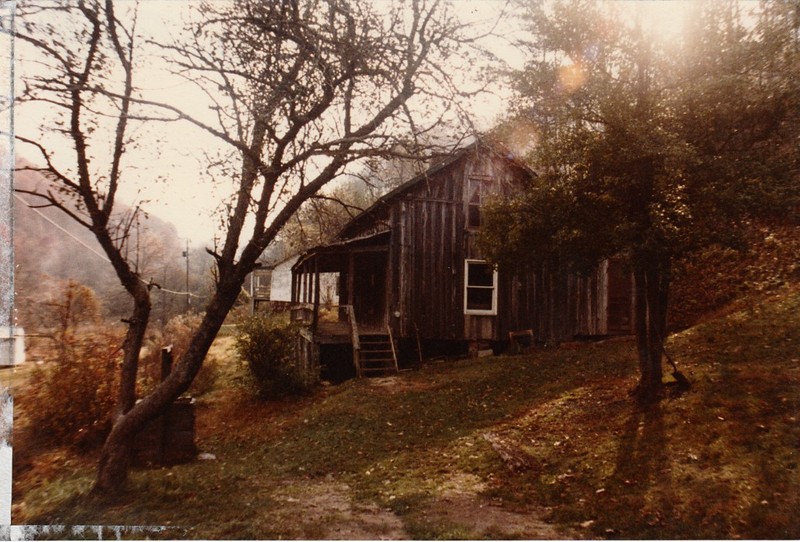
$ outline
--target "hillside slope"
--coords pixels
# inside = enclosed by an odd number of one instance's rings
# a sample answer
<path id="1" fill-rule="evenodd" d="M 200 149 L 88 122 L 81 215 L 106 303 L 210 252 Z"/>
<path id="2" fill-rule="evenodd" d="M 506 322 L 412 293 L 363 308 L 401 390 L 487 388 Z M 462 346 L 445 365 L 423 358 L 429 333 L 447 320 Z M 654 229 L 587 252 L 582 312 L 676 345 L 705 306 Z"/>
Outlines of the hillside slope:
<path id="1" fill-rule="evenodd" d="M 92 476 L 91 464 L 72 455 L 52 456 L 48 464 L 15 481 L 15 523 L 164 525 L 181 526 L 158 535 L 170 538 L 713 538 L 800 538 L 800 476 L 797 465 L 800 442 L 800 288 L 786 286 L 773 295 L 755 299 L 743 309 L 672 336 L 669 351 L 693 382 L 692 389 L 643 412 L 627 395 L 637 380 L 633 342 L 621 340 L 510 357 L 498 357 L 428 365 L 418 371 L 390 378 L 360 380 L 322 389 L 315 396 L 276 403 L 259 403 L 244 391 L 230 352 L 227 383 L 198 402 L 199 446 L 216 459 L 171 468 L 135 471 L 129 493 L 112 503 L 87 495 Z M 231 343 L 219 341 L 216 347 L 221 353 Z"/>

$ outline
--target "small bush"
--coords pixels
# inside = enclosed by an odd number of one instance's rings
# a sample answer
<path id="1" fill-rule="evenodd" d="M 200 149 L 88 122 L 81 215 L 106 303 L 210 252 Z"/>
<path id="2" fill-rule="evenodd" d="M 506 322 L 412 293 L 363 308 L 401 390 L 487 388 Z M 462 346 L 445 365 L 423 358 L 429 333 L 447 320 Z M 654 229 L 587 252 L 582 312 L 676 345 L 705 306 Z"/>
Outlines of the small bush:
<path id="1" fill-rule="evenodd" d="M 286 395 L 307 393 L 319 380 L 318 369 L 306 370 L 298 365 L 295 349 L 299 334 L 299 327 L 289 323 L 279 317 L 259 315 L 243 321 L 239 327 L 235 344 L 239 357 L 247 363 L 262 398 L 270 399 Z"/>
<path id="2" fill-rule="evenodd" d="M 37 367 L 20 398 L 32 426 L 38 435 L 59 444 L 72 444 L 89 447 L 101 444 L 112 425 L 118 385 L 118 368 L 122 358 L 122 337 L 107 332 L 67 338 L 63 340 L 57 361 L 51 361 L 42 368 Z"/>

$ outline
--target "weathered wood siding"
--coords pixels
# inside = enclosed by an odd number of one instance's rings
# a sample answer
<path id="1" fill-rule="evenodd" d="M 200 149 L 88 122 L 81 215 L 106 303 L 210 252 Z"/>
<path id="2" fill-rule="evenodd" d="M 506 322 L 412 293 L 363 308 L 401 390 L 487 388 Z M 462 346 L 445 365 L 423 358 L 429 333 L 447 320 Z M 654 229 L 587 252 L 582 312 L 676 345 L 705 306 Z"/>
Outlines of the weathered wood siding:
<path id="1" fill-rule="evenodd" d="M 475 232 L 467 229 L 467 193 L 465 189 L 471 177 L 491 178 L 499 190 L 506 191 L 518 182 L 521 170 L 510 168 L 507 161 L 487 153 L 476 153 L 463 160 L 456 161 L 410 191 L 392 205 L 388 213 L 392 236 L 390 245 L 391 311 L 396 333 L 402 337 L 414 337 L 418 333 L 422 339 L 477 340 L 494 340 L 504 338 L 510 328 L 502 324 L 504 311 L 508 305 L 502 301 L 503 283 L 499 285 L 498 316 L 464 315 L 464 263 L 466 259 L 481 259 L 481 255 L 475 244 Z"/>
<path id="2" fill-rule="evenodd" d="M 470 179 L 491 179 L 492 191 L 506 193 L 517 188 L 528 173 L 497 154 L 479 148 L 444 167 L 402 192 L 388 199 L 365 220 L 355 223 L 348 231 L 348 237 L 353 238 L 380 231 L 390 231 L 386 277 L 386 300 L 387 320 L 397 337 L 443 340 L 472 340 L 485 341 L 506 340 L 510 331 L 532 329 L 537 340 L 545 341 L 570 339 L 577 335 L 603 335 L 608 333 L 608 264 L 602 264 L 592 276 L 582 277 L 566 273 L 553 261 L 524 277 L 502 272 L 498 274 L 497 315 L 480 315 L 464 314 L 465 259 L 483 259 L 476 242 L 477 230 L 468 227 Z"/>
<path id="3" fill-rule="evenodd" d="M 589 276 L 583 276 L 567 272 L 555 262 L 547 263 L 525 277 L 500 277 L 501 309 L 499 327 L 505 331 L 512 330 L 532 329 L 537 340 L 546 342 L 572 339 L 577 336 L 607 335 L 632 332 L 632 286 L 629 275 L 618 276 L 620 283 L 617 288 L 618 303 L 616 314 L 609 314 L 609 261 L 604 261 Z M 611 263 L 618 275 L 622 267 L 620 261 Z M 510 310 L 502 312 L 503 302 Z"/>

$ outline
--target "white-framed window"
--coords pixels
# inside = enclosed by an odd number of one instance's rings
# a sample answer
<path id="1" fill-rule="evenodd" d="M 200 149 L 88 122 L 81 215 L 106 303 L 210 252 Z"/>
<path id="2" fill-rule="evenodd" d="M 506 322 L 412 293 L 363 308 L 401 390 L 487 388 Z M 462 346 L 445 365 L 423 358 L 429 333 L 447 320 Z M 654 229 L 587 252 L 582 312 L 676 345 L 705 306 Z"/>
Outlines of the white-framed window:
<path id="1" fill-rule="evenodd" d="M 483 260 L 466 259 L 465 262 L 464 313 L 474 315 L 497 315 L 497 296 L 498 274 L 495 267 Z"/>

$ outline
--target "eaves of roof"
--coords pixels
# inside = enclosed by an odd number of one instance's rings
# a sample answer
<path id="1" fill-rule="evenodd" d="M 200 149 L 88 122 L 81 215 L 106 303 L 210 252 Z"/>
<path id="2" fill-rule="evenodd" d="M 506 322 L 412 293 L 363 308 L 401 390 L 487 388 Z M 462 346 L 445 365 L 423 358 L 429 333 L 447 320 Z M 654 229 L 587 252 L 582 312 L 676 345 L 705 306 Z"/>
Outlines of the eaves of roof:
<path id="1" fill-rule="evenodd" d="M 389 230 L 385 230 L 361 236 L 334 242 L 312 248 L 300 255 L 295 263 L 292 267 L 293 270 L 303 264 L 304 262 L 318 254 L 335 252 L 339 249 L 376 239 L 389 234 Z"/>

